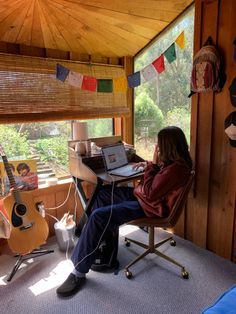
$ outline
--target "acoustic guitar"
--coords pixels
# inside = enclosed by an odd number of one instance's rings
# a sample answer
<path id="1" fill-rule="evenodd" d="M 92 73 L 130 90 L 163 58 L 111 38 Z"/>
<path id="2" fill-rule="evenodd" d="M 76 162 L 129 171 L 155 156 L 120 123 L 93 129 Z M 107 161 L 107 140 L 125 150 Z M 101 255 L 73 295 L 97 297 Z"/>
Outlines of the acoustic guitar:
<path id="1" fill-rule="evenodd" d="M 12 251 L 18 254 L 23 255 L 31 252 L 37 248 L 45 242 L 48 236 L 49 231 L 47 222 L 41 215 L 37 209 L 33 199 L 32 193 L 29 191 L 20 191 L 19 187 L 17 190 L 16 182 L 7 158 L 1 145 L 0 146 L 0 154 L 2 158 L 4 165 L 10 184 L 12 190 L 10 194 L 3 199 L 4 208 L 5 208 L 10 218 L 10 222 L 12 226 L 10 237 L 7 241 L 9 246 Z"/>

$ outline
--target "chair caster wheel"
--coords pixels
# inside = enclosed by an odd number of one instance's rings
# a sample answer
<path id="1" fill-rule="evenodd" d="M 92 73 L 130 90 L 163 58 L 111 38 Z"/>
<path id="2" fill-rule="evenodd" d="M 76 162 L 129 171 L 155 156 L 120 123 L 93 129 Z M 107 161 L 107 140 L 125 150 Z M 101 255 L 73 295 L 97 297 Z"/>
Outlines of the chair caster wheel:
<path id="1" fill-rule="evenodd" d="M 126 247 L 130 247 L 131 244 L 130 241 L 129 242 L 126 238 L 125 240 L 125 243 Z"/>
<path id="2" fill-rule="evenodd" d="M 174 247 L 175 245 L 176 247 L 176 242 L 173 238 L 170 242 L 170 245 Z"/>
<path id="3" fill-rule="evenodd" d="M 189 274 L 184 268 L 181 273 L 183 278 L 185 279 L 189 279 Z"/>
<path id="4" fill-rule="evenodd" d="M 128 271 L 130 270 L 125 270 L 125 274 L 127 279 L 131 279 L 133 277 L 132 272 Z"/>

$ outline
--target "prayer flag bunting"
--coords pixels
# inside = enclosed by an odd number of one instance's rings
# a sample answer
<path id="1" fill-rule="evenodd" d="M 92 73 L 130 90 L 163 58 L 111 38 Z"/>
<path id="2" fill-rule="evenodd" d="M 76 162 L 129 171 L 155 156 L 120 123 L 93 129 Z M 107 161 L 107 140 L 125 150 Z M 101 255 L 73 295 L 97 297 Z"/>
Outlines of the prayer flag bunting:
<path id="1" fill-rule="evenodd" d="M 141 77 L 144 82 L 149 81 L 157 77 L 157 73 L 160 74 L 165 70 L 165 57 L 169 63 L 171 63 L 176 60 L 176 51 L 175 44 L 177 44 L 181 49 L 185 48 L 185 35 L 183 30 L 180 35 L 176 39 L 174 43 L 163 53 L 155 60 L 153 62 L 142 69 L 130 75 L 123 77 L 119 77 L 111 79 L 96 79 L 95 77 L 85 76 L 79 73 L 71 71 L 63 66 L 59 64 L 56 65 L 56 78 L 64 82 L 67 79 L 68 84 L 72 86 L 80 88 L 84 90 L 102 92 L 106 93 L 119 92 L 126 92 L 128 86 L 131 88 L 135 88 L 141 84 Z M 233 42 L 234 48 L 233 56 L 236 63 L 236 37 Z"/>
<path id="2" fill-rule="evenodd" d="M 115 92 L 126 92 L 127 90 L 128 85 L 127 80 L 127 78 L 125 77 L 117 77 L 119 78 L 114 78 L 113 81 L 113 88 Z"/>
<path id="3" fill-rule="evenodd" d="M 69 69 L 68 69 L 63 66 L 59 64 L 57 64 L 56 67 L 56 78 L 61 81 L 64 82 L 66 79 L 69 73 Z"/>
<path id="4" fill-rule="evenodd" d="M 181 49 L 185 48 L 185 39 L 184 30 L 177 38 L 175 41 Z"/>
<path id="5" fill-rule="evenodd" d="M 73 72 L 75 71 L 70 71 L 67 78 L 67 81 L 71 86 L 81 88 L 83 80 L 83 75 L 79 73 Z"/>
<path id="6" fill-rule="evenodd" d="M 176 60 L 176 56 L 175 43 L 173 43 L 164 53 L 164 55 L 168 61 L 170 63 L 171 63 Z"/>
<path id="7" fill-rule="evenodd" d="M 136 87 L 140 85 L 140 71 L 139 71 L 137 72 L 136 72 L 128 76 L 128 84 L 130 88 L 132 88 Z"/>
<path id="8" fill-rule="evenodd" d="M 159 74 L 163 72 L 165 69 L 164 56 L 163 54 L 159 57 L 152 63 L 155 68 Z"/>
<path id="9" fill-rule="evenodd" d="M 98 79 L 97 82 L 97 92 L 99 92 L 112 93 L 113 91 L 113 83 L 112 79 Z"/>
<path id="10" fill-rule="evenodd" d="M 145 81 L 149 81 L 156 77 L 157 73 L 157 72 L 154 66 L 152 65 L 154 64 L 149 64 L 149 65 L 145 67 L 145 68 L 141 70 L 142 77 L 143 77 Z"/>
<path id="11" fill-rule="evenodd" d="M 93 77 L 87 76 L 83 76 L 83 80 L 81 89 L 82 88 L 84 90 L 92 91 L 96 91 L 97 87 L 97 79 Z"/>

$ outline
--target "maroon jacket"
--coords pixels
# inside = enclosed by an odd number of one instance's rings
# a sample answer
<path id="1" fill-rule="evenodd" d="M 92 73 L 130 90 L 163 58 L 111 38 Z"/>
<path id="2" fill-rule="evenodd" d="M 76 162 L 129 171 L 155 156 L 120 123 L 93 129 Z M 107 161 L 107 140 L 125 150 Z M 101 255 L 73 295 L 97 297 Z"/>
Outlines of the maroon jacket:
<path id="1" fill-rule="evenodd" d="M 176 161 L 171 164 L 166 166 L 159 166 L 150 162 L 148 162 L 144 175 L 143 182 L 137 186 L 134 190 L 134 194 L 137 198 L 146 215 L 150 217 L 154 217 L 156 216 L 163 217 L 167 217 L 176 199 L 186 183 L 190 175 L 191 169 L 184 162 Z"/>

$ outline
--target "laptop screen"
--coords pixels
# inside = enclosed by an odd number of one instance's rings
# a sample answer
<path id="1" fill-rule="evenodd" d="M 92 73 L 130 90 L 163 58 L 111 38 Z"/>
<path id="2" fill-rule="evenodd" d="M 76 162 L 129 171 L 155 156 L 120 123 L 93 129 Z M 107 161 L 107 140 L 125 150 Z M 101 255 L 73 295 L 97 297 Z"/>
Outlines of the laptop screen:
<path id="1" fill-rule="evenodd" d="M 129 163 L 128 162 L 127 156 L 125 150 L 125 148 L 123 144 L 115 144 L 117 145 L 107 146 L 102 148 L 102 154 L 104 161 L 105 167 L 107 171 L 123 166 Z"/>

